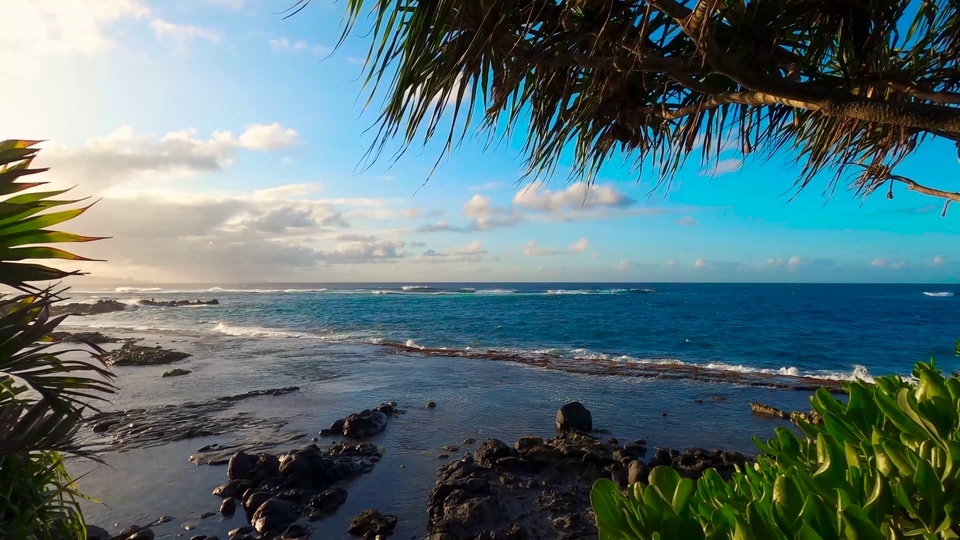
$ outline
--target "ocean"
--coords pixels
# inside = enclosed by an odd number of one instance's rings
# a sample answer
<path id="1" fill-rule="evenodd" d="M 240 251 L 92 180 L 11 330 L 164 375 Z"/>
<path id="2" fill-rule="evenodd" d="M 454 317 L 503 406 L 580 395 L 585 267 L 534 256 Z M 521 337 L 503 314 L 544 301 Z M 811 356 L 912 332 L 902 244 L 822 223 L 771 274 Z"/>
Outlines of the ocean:
<path id="1" fill-rule="evenodd" d="M 522 435 L 551 436 L 556 408 L 569 401 L 582 401 L 593 413 L 595 425 L 622 440 L 647 439 L 651 447 L 707 447 L 752 452 L 752 437 L 768 437 L 786 422 L 751 415 L 748 402 L 759 401 L 789 410 L 807 410 L 811 385 L 911 371 L 914 362 L 934 358 L 946 372 L 959 369 L 954 347 L 960 333 L 960 285 L 936 285 L 469 283 L 411 284 L 281 284 L 219 287 L 204 285 L 73 290 L 70 301 L 122 300 L 131 304 L 126 311 L 65 320 L 65 330 L 91 329 L 193 354 L 175 365 L 193 371 L 184 377 L 160 378 L 168 366 L 115 368 L 119 390 L 104 409 L 125 409 L 198 402 L 260 389 L 299 386 L 299 392 L 238 402 L 232 411 L 284 424 L 282 432 L 314 435 L 339 417 L 392 400 L 408 411 L 372 440 L 386 451 L 373 472 L 348 484 L 349 500 L 333 517 L 312 524 L 316 538 L 343 538 L 351 516 L 371 507 L 400 517 L 395 538 L 417 538 L 425 529 L 425 505 L 444 446 L 494 436 L 511 444 Z M 220 534 L 244 523 L 243 517 L 196 519 L 199 513 L 216 510 L 221 500 L 210 492 L 225 480 L 225 468 L 192 464 L 187 458 L 203 446 L 249 435 L 234 433 L 117 452 L 106 446 L 105 466 L 71 462 L 81 488 L 104 504 L 84 503 L 87 520 L 112 530 L 170 515 L 177 519 L 155 529 L 158 534 L 180 534 L 186 522 L 196 527 L 189 534 Z M 215 299 L 220 305 L 170 308 L 136 306 L 139 300 Z M 425 409 L 426 401 L 437 401 L 437 409 Z"/>
<path id="2" fill-rule="evenodd" d="M 510 284 L 352 284 L 221 287 L 118 288 L 104 291 L 73 292 L 79 302 L 113 297 L 134 304 L 140 299 L 218 298 L 220 305 L 189 308 L 138 308 L 89 320 L 74 318 L 67 324 L 103 328 L 183 332 L 251 338 L 285 338 L 371 345 L 398 344 L 412 348 L 493 351 L 525 356 L 549 355 L 567 359 L 601 359 L 629 363 L 693 364 L 711 369 L 840 379 L 889 373 L 908 374 L 914 362 L 937 356 L 944 367 L 952 369 L 954 345 L 960 334 L 960 286 L 900 285 L 720 284 Z"/>

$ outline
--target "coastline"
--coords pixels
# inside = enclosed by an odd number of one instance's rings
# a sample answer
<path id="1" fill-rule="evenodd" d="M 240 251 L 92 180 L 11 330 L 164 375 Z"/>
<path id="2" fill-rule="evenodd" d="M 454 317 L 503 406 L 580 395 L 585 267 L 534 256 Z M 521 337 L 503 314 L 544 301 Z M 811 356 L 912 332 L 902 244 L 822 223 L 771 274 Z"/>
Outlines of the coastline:
<path id="1" fill-rule="evenodd" d="M 752 453 L 751 436 L 768 437 L 785 422 L 751 415 L 749 402 L 759 401 L 790 410 L 806 410 L 809 393 L 707 381 L 598 376 L 521 363 L 411 354 L 388 347 L 283 339 L 194 336 L 167 333 L 112 333 L 113 337 L 141 338 L 139 343 L 184 351 L 193 356 L 174 365 L 193 371 L 184 377 L 160 379 L 161 372 L 171 366 L 117 367 L 121 389 L 110 410 L 196 401 L 283 386 L 299 386 L 299 391 L 278 396 L 257 397 L 237 402 L 228 412 L 284 421 L 283 433 L 306 433 L 307 438 L 270 451 L 301 447 L 338 417 L 388 401 L 396 401 L 409 413 L 391 420 L 385 431 L 368 441 L 384 448 L 383 458 L 373 471 L 348 483 L 348 500 L 333 516 L 313 524 L 315 538 L 346 538 L 350 518 L 369 507 L 399 517 L 395 538 L 422 537 L 426 524 L 426 502 L 439 466 L 461 455 L 439 460 L 443 446 L 458 444 L 465 439 L 498 438 L 511 444 L 525 435 L 553 436 L 553 418 L 560 404 L 581 400 L 593 413 L 595 426 L 622 440 L 647 439 L 651 448 L 707 447 Z M 216 534 L 225 539 L 227 531 L 245 523 L 244 517 L 195 519 L 202 513 L 217 510 L 220 500 L 210 492 L 225 479 L 224 467 L 191 464 L 189 456 L 205 445 L 227 443 L 252 431 L 243 429 L 221 435 L 188 439 L 151 447 L 103 454 L 110 467 L 93 467 L 79 463 L 71 464 L 83 489 L 108 505 L 84 504 L 89 522 L 107 527 L 149 523 L 164 514 L 177 518 L 154 529 L 158 535 L 184 532 L 183 523 L 197 526 L 189 534 Z M 436 401 L 437 409 L 425 409 L 426 401 Z"/>

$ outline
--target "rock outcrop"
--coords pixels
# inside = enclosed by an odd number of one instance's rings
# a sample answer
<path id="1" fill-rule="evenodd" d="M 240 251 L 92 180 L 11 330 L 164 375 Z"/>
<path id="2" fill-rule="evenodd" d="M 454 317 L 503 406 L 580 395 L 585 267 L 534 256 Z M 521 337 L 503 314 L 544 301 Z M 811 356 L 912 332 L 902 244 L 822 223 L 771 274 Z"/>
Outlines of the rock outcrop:
<path id="1" fill-rule="evenodd" d="M 120 339 L 107 336 L 99 332 L 78 332 L 74 333 L 66 332 L 54 332 L 49 335 L 54 341 L 61 342 L 86 343 L 93 344 L 98 344 L 115 343 L 120 341 Z"/>
<path id="2" fill-rule="evenodd" d="M 68 315 L 84 316 L 101 314 L 126 310 L 127 304 L 114 300 L 99 300 L 94 303 L 70 303 L 62 305 L 53 304 L 50 309 L 51 316 Z"/>
<path id="3" fill-rule="evenodd" d="M 191 373 L 193 371 L 184 369 L 177 368 L 165 372 L 160 376 L 165 377 L 170 377 L 181 376 L 186 375 Z"/>
<path id="4" fill-rule="evenodd" d="M 128 342 L 119 349 L 107 353 L 104 358 L 108 365 L 115 366 L 136 366 L 163 365 L 179 361 L 191 356 L 190 354 L 166 349 L 159 347 L 149 347 L 137 345 Z"/>
<path id="5" fill-rule="evenodd" d="M 558 410 L 556 417 L 556 423 L 557 429 L 562 431 L 571 430 L 577 430 L 585 432 L 589 432 L 593 430 L 593 422 L 591 413 L 581 402 L 572 402 L 564 405 Z"/>
<path id="6" fill-rule="evenodd" d="M 395 402 L 381 404 L 373 410 L 365 410 L 337 420 L 331 424 L 330 428 L 321 430 L 320 434 L 323 436 L 342 435 L 347 438 L 357 440 L 367 439 L 383 431 L 386 427 L 389 418 L 406 413 L 399 409 Z"/>
<path id="7" fill-rule="evenodd" d="M 266 538 L 278 538 L 290 533 L 290 529 L 302 516 L 312 520 L 323 519 L 336 511 L 347 499 L 347 489 L 335 484 L 371 471 L 382 456 L 382 450 L 371 444 L 342 442 L 325 449 L 311 445 L 279 454 L 260 453 L 255 455 L 240 451 L 233 455 L 227 466 L 228 482 L 216 488 L 213 494 L 224 498 L 220 511 L 225 515 L 233 512 L 239 503 L 252 527 Z"/>
<path id="8" fill-rule="evenodd" d="M 797 425 L 801 420 L 812 425 L 821 425 L 823 422 L 823 418 L 818 412 L 811 410 L 810 412 L 794 411 L 789 413 L 780 409 L 767 405 L 759 403 L 751 402 L 750 405 L 752 412 L 759 415 L 788 420 Z"/>

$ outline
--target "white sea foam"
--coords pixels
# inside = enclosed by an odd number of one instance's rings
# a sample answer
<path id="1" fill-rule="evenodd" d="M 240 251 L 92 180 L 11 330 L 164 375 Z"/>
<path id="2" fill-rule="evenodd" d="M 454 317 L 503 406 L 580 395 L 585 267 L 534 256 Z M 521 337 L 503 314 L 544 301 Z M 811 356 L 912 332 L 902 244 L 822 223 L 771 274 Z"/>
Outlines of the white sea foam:
<path id="1" fill-rule="evenodd" d="M 431 287 L 422 285 L 405 285 L 400 288 L 404 291 L 409 291 L 424 290 L 431 289 Z"/>
<path id="2" fill-rule="evenodd" d="M 145 288 L 131 287 L 118 287 L 114 289 L 114 292 L 122 294 L 126 294 L 148 292 L 160 292 L 164 290 L 158 287 L 149 287 Z"/>
<path id="3" fill-rule="evenodd" d="M 408 339 L 405 343 L 405 346 L 409 348 L 423 349 L 424 347 L 418 344 L 414 341 L 412 339 Z"/>
<path id="4" fill-rule="evenodd" d="M 931 297 L 951 297 L 955 296 L 955 292 L 943 291 L 936 292 L 923 292 L 924 295 Z"/>
<path id="5" fill-rule="evenodd" d="M 221 322 L 214 327 L 214 331 L 219 333 L 237 337 L 281 338 L 294 338 L 317 339 L 321 337 L 319 335 L 306 333 L 259 327 L 238 326 L 226 324 Z"/>
<path id="6" fill-rule="evenodd" d="M 517 293 L 516 289 L 482 289 L 476 291 L 476 294 L 481 295 L 489 295 L 512 294 Z"/>

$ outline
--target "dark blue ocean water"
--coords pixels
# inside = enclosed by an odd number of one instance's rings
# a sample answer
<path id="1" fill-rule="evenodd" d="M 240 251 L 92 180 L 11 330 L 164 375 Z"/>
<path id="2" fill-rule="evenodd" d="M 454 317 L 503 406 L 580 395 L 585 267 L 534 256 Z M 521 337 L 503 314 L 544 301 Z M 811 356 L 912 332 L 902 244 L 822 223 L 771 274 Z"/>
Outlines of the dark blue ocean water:
<path id="1" fill-rule="evenodd" d="M 439 284 L 406 284 L 254 285 L 247 287 L 174 286 L 151 289 L 123 288 L 74 294 L 75 299 L 116 298 L 133 302 L 138 298 L 218 298 L 220 306 L 193 308 L 141 308 L 72 323 L 93 326 L 187 331 L 255 338 L 292 338 L 372 344 L 399 343 L 414 347 L 504 351 L 525 354 L 547 353 L 565 358 L 599 358 L 626 362 L 693 363 L 725 370 L 753 371 L 841 378 L 856 375 L 908 374 L 914 362 L 936 356 L 944 369 L 958 368 L 954 344 L 960 336 L 960 295 L 960 285 L 695 284 L 509 284 Z"/>

